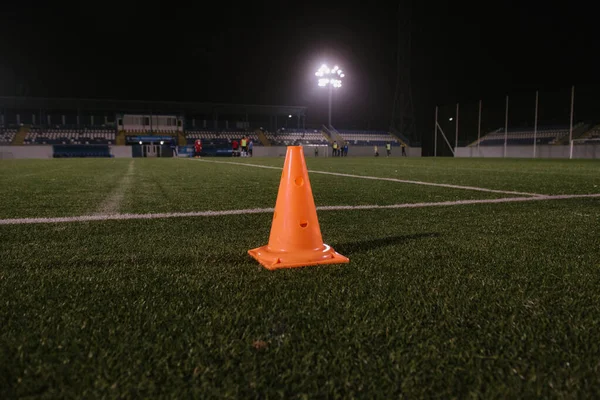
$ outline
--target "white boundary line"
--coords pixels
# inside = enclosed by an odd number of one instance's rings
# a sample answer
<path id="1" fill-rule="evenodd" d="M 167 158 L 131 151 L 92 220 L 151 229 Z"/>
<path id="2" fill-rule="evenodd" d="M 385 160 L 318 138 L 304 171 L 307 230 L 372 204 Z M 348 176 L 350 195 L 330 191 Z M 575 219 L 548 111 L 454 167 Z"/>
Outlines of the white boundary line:
<path id="1" fill-rule="evenodd" d="M 30 218 L 0 219 L 0 225 L 40 224 L 74 222 L 104 221 L 111 220 L 142 220 L 187 217 L 209 217 L 233 215 L 260 214 L 271 213 L 275 210 L 272 208 L 256 208 L 252 209 L 247 209 L 212 211 L 180 212 L 170 213 L 134 214 L 92 215 L 65 217 L 43 218 Z M 589 198 L 600 198 L 600 193 L 596 194 L 562 195 L 489 199 L 467 200 L 421 203 L 409 203 L 385 205 L 360 205 L 354 206 L 350 205 L 324 206 L 317 207 L 318 211 L 363 210 L 415 208 L 449 206 L 479 204 L 490 204 L 520 202 Z"/>
<path id="2" fill-rule="evenodd" d="M 386 181 L 401 183 L 415 184 L 429 186 L 441 187 L 466 190 L 478 191 L 492 193 L 509 194 L 514 195 L 543 197 L 546 195 L 532 193 L 513 191 L 498 190 L 478 187 L 458 185 L 447 184 L 419 181 L 380 177 L 340 173 L 314 170 L 308 170 L 309 173 L 329 175 L 364 179 Z M 262 165 L 236 162 L 217 161 L 200 159 L 194 159 L 199 161 L 211 163 L 228 164 L 261 168 L 281 170 L 284 169 L 281 167 L 268 166 Z"/>
<path id="3" fill-rule="evenodd" d="M 126 192 L 131 185 L 132 178 L 134 171 L 134 160 L 131 160 L 129 164 L 126 172 L 121 180 L 117 186 L 105 199 L 100 205 L 97 212 L 94 214 L 99 215 L 115 214 L 118 212 Z"/>

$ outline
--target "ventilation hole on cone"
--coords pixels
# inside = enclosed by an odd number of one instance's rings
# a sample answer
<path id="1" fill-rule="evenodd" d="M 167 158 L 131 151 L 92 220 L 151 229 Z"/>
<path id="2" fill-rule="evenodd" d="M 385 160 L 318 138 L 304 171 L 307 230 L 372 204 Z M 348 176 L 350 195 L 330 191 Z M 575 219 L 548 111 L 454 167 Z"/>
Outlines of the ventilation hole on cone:
<path id="1" fill-rule="evenodd" d="M 274 212 L 273 217 L 274 220 L 277 216 L 277 212 Z"/>
<path id="2" fill-rule="evenodd" d="M 308 226 L 308 222 L 306 221 L 301 221 L 300 223 L 300 227 L 305 228 Z"/>
<path id="3" fill-rule="evenodd" d="M 301 177 L 297 177 L 294 182 L 298 186 L 302 186 L 304 182 L 303 183 L 303 178 Z"/>

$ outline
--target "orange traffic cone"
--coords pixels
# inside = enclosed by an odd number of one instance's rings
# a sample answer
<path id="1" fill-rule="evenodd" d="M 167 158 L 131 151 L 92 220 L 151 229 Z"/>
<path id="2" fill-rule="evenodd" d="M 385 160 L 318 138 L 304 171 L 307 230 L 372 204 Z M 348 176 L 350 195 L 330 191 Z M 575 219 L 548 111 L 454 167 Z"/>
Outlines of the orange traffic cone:
<path id="1" fill-rule="evenodd" d="M 339 254 L 328 245 L 323 243 L 315 206 L 303 152 L 302 146 L 288 146 L 275 209 L 268 245 L 247 251 L 249 254 L 265 267 L 270 270 L 324 264 L 331 264 L 348 263 L 349 259 Z"/>

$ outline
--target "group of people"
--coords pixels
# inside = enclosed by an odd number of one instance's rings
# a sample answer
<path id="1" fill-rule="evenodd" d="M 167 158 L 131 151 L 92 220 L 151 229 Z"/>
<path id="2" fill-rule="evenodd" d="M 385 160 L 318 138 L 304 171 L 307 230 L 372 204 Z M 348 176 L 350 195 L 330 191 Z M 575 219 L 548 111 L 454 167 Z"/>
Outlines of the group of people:
<path id="1" fill-rule="evenodd" d="M 339 156 L 343 157 L 348 155 L 348 145 L 346 142 L 343 146 L 338 144 L 336 140 L 332 144 L 332 156 Z M 387 157 L 391 156 L 391 150 L 392 146 L 389 141 L 385 146 Z M 401 143 L 402 156 L 407 156 L 406 151 L 406 145 L 403 143 Z M 378 145 L 374 145 L 374 153 L 375 157 L 379 157 Z"/>
<path id="2" fill-rule="evenodd" d="M 346 142 L 343 146 L 338 144 L 335 140 L 332 145 L 332 155 L 334 156 L 338 156 L 343 157 L 348 155 L 348 145 Z"/>
<path id="3" fill-rule="evenodd" d="M 387 142 L 385 146 L 386 151 L 388 158 L 391 154 L 391 143 Z M 401 143 L 401 151 L 402 151 L 401 155 L 403 156 L 407 156 L 406 151 L 406 145 L 403 143 Z M 374 153 L 375 157 L 378 157 L 379 155 L 378 147 L 376 144 L 374 147 Z"/>
<path id="4" fill-rule="evenodd" d="M 387 142 L 385 146 L 387 154 L 387 156 L 388 158 L 391 154 L 391 143 Z M 375 157 L 379 157 L 379 154 L 378 147 L 376 144 L 374 147 L 374 153 Z"/>
<path id="5" fill-rule="evenodd" d="M 253 153 L 253 141 L 246 136 L 239 140 L 233 140 L 232 143 L 233 157 L 252 157 Z"/>

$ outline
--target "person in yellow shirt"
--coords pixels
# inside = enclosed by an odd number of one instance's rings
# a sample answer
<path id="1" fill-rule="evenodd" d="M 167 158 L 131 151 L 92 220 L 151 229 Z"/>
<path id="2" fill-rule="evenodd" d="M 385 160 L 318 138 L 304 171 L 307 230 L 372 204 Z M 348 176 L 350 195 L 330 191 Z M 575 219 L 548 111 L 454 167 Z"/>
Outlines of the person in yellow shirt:
<path id="1" fill-rule="evenodd" d="M 388 157 L 391 155 L 391 143 L 387 142 L 389 143 L 386 143 L 387 158 Z"/>
<path id="2" fill-rule="evenodd" d="M 241 140 L 241 153 L 242 157 L 246 157 L 247 155 L 247 147 L 248 141 L 247 137 L 243 136 Z"/>

